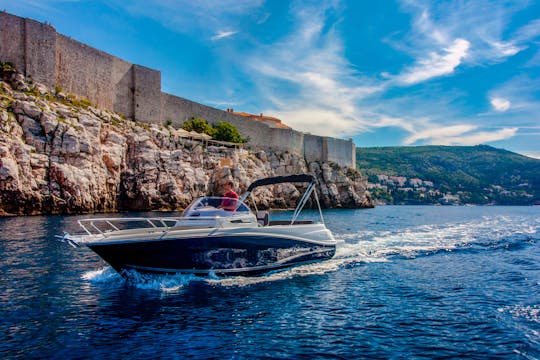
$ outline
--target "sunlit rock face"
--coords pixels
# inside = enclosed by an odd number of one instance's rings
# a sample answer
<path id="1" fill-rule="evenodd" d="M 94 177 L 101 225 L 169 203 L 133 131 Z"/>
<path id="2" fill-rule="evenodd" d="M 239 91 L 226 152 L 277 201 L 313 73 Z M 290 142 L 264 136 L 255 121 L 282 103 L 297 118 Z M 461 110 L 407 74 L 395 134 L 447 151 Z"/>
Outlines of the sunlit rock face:
<path id="1" fill-rule="evenodd" d="M 40 84 L 33 83 L 16 73 L 7 73 L 0 82 L 0 214 L 4 215 L 107 212 L 126 210 L 173 210 L 185 208 L 195 197 L 209 194 L 220 195 L 224 181 L 233 180 L 237 193 L 245 191 L 251 182 L 264 177 L 302 173 L 315 173 L 319 182 L 319 197 L 324 207 L 344 207 L 348 208 L 371 207 L 372 203 L 366 188 L 368 182 L 356 171 L 330 163 L 306 162 L 302 155 L 286 152 L 229 148 L 180 136 L 173 128 L 132 122 L 115 113 L 97 109 L 84 102 Z M 286 184 L 281 184 L 257 190 L 257 205 L 261 208 L 289 208 L 295 205 L 302 188 Z"/>

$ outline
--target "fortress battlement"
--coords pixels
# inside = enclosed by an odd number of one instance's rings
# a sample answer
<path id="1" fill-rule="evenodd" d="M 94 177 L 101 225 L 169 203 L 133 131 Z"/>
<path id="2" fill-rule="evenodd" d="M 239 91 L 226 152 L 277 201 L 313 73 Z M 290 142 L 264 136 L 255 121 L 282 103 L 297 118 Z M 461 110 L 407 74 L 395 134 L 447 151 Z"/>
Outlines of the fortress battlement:
<path id="1" fill-rule="evenodd" d="M 88 98 L 97 107 L 118 112 L 135 121 L 163 124 L 170 121 L 174 127 L 179 127 L 187 120 L 194 116 L 203 118 L 212 124 L 223 120 L 236 126 L 242 135 L 250 138 L 249 146 L 255 148 L 285 150 L 304 155 L 306 161 L 331 161 L 343 166 L 355 167 L 355 146 L 352 140 L 347 140 L 311 135 L 288 128 L 276 127 L 261 121 L 254 121 L 248 117 L 214 108 L 181 97 L 161 92 L 161 71 L 131 63 L 60 34 L 50 25 L 4 12 L 0 12 L 0 61 L 9 61 L 28 78 L 52 87 L 58 86 L 70 93 Z"/>

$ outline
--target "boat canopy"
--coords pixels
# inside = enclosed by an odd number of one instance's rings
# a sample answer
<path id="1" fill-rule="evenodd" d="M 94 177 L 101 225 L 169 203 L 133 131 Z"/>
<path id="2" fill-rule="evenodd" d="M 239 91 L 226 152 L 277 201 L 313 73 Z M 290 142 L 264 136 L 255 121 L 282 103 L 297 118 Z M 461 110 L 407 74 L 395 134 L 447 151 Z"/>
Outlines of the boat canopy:
<path id="1" fill-rule="evenodd" d="M 261 179 L 254 182 L 248 187 L 247 191 L 248 193 L 252 191 L 256 188 L 262 186 L 277 184 L 282 183 L 300 182 L 305 183 L 311 183 L 315 182 L 315 177 L 310 174 L 298 174 L 296 175 L 280 176 Z"/>
<path id="2" fill-rule="evenodd" d="M 240 197 L 240 201 L 244 202 L 249 195 L 253 196 L 252 192 L 256 187 L 285 183 L 309 183 L 307 188 L 294 211 L 294 213 L 291 222 L 292 225 L 296 220 L 312 193 L 314 194 L 316 204 L 319 211 L 321 222 L 324 223 L 322 212 L 317 194 L 315 188 L 317 181 L 314 175 L 308 174 L 298 174 L 294 175 L 271 177 L 258 180 L 252 183 L 244 194 Z M 255 207 L 255 211 L 258 212 L 255 201 L 252 201 Z"/>

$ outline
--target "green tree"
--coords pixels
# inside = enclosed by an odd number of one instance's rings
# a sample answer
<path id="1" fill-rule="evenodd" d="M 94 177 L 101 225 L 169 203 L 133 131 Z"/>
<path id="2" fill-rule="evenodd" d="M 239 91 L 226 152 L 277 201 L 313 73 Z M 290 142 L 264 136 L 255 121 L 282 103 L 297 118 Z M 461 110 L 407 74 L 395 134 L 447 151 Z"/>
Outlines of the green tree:
<path id="1" fill-rule="evenodd" d="M 243 143 L 244 141 L 241 136 L 241 135 L 235 126 L 227 122 L 221 121 L 214 125 L 213 131 L 214 129 L 213 138 L 220 141 L 224 141 L 238 143 Z"/>
<path id="2" fill-rule="evenodd" d="M 214 130 L 208 123 L 205 119 L 192 117 L 191 119 L 183 123 L 182 128 L 187 131 L 194 131 L 200 133 L 204 133 L 209 135 L 212 136 L 214 135 Z"/>

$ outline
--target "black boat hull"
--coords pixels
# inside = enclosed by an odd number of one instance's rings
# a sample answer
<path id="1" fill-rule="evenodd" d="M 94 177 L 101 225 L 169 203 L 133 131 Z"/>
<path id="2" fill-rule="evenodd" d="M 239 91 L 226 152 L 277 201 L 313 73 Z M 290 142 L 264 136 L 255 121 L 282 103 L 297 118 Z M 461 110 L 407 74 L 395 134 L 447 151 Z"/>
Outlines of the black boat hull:
<path id="1" fill-rule="evenodd" d="M 95 252 L 121 274 L 125 274 L 125 270 L 135 270 L 142 273 L 185 273 L 201 275 L 214 274 L 222 276 L 227 275 L 256 275 L 275 270 L 332 258 L 335 253 L 335 242 L 310 242 L 295 238 L 259 236 L 255 235 L 227 236 L 214 236 L 142 241 L 131 240 L 126 242 L 121 242 L 86 244 Z"/>

